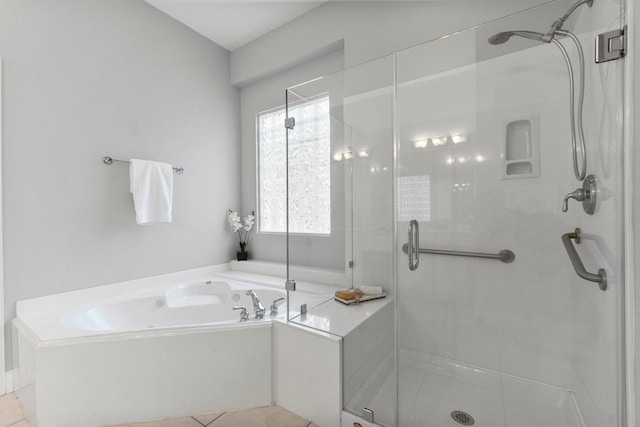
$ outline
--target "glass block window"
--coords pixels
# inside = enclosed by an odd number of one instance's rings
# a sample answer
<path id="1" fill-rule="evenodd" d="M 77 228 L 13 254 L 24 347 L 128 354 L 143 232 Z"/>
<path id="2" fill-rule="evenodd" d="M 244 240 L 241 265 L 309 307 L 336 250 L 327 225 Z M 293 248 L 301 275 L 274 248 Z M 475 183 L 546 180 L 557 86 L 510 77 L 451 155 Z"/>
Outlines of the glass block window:
<path id="1" fill-rule="evenodd" d="M 331 228 L 330 173 L 330 130 L 329 97 L 322 97 L 289 107 L 289 116 L 295 118 L 295 128 L 289 131 L 289 198 L 290 232 L 304 234 L 330 234 Z M 286 233 L 286 130 L 284 126 L 285 108 L 259 114 L 257 118 L 258 132 L 258 211 L 260 232 Z"/>
<path id="2" fill-rule="evenodd" d="M 404 176 L 398 177 L 397 186 L 398 221 L 409 221 L 413 219 L 425 222 L 431 220 L 431 190 L 430 175 L 423 176 Z"/>

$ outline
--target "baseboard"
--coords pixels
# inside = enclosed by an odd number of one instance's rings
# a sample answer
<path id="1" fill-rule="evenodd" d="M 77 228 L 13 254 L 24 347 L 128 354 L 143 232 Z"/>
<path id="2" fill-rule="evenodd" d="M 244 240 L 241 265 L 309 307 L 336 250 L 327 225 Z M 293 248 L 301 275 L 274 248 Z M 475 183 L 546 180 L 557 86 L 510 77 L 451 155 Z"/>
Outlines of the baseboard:
<path id="1" fill-rule="evenodd" d="M 10 393 L 14 391 L 15 391 L 14 384 L 15 384 L 14 379 L 15 377 L 16 379 L 18 374 L 16 370 L 12 370 L 10 371 L 6 371 L 5 374 L 5 387 L 4 394 Z"/>

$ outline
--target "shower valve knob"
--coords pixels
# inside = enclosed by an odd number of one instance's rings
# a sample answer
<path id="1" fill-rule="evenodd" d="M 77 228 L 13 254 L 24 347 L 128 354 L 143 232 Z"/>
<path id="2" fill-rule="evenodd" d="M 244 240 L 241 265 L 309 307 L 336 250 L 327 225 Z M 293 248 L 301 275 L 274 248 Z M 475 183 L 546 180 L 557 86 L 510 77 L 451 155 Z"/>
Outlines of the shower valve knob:
<path id="1" fill-rule="evenodd" d="M 576 200 L 581 202 L 588 198 L 588 196 L 584 190 L 580 188 L 566 195 L 563 202 L 562 211 L 567 213 L 568 209 L 568 202 L 570 198 L 572 198 Z"/>
<path id="2" fill-rule="evenodd" d="M 588 175 L 583 182 L 583 186 L 568 194 L 564 198 L 562 208 L 563 213 L 568 211 L 568 201 L 572 198 L 577 201 L 582 202 L 583 208 L 586 213 L 592 215 L 595 211 L 597 190 L 596 183 L 596 179 L 594 175 Z"/>

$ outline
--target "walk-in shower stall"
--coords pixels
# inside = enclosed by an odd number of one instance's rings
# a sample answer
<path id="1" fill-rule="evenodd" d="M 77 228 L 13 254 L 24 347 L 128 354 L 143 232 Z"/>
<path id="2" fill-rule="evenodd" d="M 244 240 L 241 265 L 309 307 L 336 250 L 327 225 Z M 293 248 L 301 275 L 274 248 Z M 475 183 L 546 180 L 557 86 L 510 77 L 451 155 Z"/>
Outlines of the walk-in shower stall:
<path id="1" fill-rule="evenodd" d="M 625 423 L 623 238 L 623 60 L 615 60 L 623 47 L 624 3 L 616 0 L 571 1 L 557 0 L 420 45 L 345 71 L 290 88 L 287 93 L 289 143 L 289 223 L 327 221 L 315 236 L 289 234 L 289 264 L 333 269 L 347 287 L 382 286 L 390 303 L 343 338 L 343 408 L 368 423 L 383 426 L 621 426 Z M 289 299 L 289 318 L 293 323 L 323 300 L 316 295 L 292 290 Z M 304 159 L 314 152 L 324 168 L 300 184 L 299 177 L 309 173 Z M 314 205 L 318 217 L 296 217 Z M 319 254 L 315 252 L 314 238 L 324 245 Z M 580 44 L 584 52 L 584 66 L 580 66 Z M 319 126 L 317 116 L 329 116 Z"/>

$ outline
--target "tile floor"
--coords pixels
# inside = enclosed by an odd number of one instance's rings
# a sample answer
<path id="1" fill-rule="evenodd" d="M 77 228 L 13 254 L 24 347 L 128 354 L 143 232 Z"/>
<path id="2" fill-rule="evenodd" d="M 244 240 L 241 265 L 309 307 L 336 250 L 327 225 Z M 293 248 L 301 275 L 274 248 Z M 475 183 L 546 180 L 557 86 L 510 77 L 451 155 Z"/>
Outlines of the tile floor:
<path id="1" fill-rule="evenodd" d="M 187 417 L 169 419 L 132 424 L 126 424 L 112 427 L 319 427 L 315 424 L 279 406 L 271 406 L 228 412 L 218 412 Z M 0 396 L 0 427 L 30 427 L 20 403 L 13 392 Z"/>
<path id="2" fill-rule="evenodd" d="M 181 418 L 176 418 L 132 424 L 126 424 L 112 427 L 317 427 L 317 425 L 279 406 L 273 406 L 269 407 L 262 407 L 230 412 L 220 412 Z"/>
<path id="3" fill-rule="evenodd" d="M 0 396 L 0 427 L 30 427 L 30 425 L 26 419 L 26 416 L 19 401 L 16 397 L 14 393 L 11 393 Z"/>

